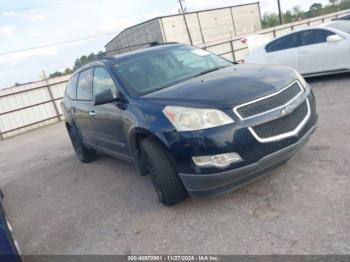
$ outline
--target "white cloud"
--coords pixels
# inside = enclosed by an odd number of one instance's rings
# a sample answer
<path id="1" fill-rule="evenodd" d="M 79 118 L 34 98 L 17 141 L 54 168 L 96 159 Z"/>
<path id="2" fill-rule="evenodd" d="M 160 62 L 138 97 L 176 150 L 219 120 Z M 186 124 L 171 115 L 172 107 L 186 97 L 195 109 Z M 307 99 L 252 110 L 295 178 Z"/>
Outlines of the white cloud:
<path id="1" fill-rule="evenodd" d="M 12 17 L 16 16 L 16 13 L 13 11 L 6 11 L 4 12 L 3 13 L 2 11 L 1 16 L 6 17 Z"/>
<path id="2" fill-rule="evenodd" d="M 31 11 L 21 12 L 8 11 L 1 13 L 1 16 L 8 18 L 19 19 L 17 18 L 23 19 L 29 21 L 43 21 L 47 19 L 47 17 L 45 14 Z"/>
<path id="3" fill-rule="evenodd" d="M 0 56 L 0 62 L 14 66 L 16 65 L 23 60 L 30 58 L 41 56 L 54 56 L 58 54 L 58 47 L 47 47 L 43 48 L 39 48 L 26 51 L 18 52 L 10 54 L 8 54 Z"/>
<path id="4" fill-rule="evenodd" d="M 25 18 L 28 20 L 35 21 L 43 21 L 47 19 L 47 16 L 45 14 L 39 13 L 37 14 L 29 15 Z"/>
<path id="5" fill-rule="evenodd" d="M 66 45 L 68 46 L 81 46 L 87 44 L 87 43 L 92 41 L 94 39 L 85 39 L 81 40 L 75 41 L 73 42 Z"/>
<path id="6" fill-rule="evenodd" d="M 64 68 L 68 68 L 66 67 L 72 68 L 74 66 L 74 62 L 70 61 L 68 61 L 64 63 Z"/>
<path id="7" fill-rule="evenodd" d="M 5 36 L 10 36 L 14 35 L 15 31 L 15 26 L 7 25 L 3 25 L 5 26 L 1 26 L 0 29 L 0 36 L 7 37 Z"/>
<path id="8" fill-rule="evenodd" d="M 136 19 L 132 17 L 128 17 L 130 18 L 115 18 L 107 19 L 101 22 L 99 29 L 96 33 L 98 34 L 101 33 L 108 33 L 117 32 L 122 30 L 135 24 Z"/>
<path id="9" fill-rule="evenodd" d="M 230 6 L 242 4 L 251 2 L 255 2 L 252 0 L 253 1 L 245 0 L 238 0 L 234 1 L 226 0 L 218 0 L 214 1 L 210 0 L 189 0 L 185 2 L 185 6 L 187 7 L 187 11 L 191 11 L 205 9 L 220 7 L 225 6 Z"/>

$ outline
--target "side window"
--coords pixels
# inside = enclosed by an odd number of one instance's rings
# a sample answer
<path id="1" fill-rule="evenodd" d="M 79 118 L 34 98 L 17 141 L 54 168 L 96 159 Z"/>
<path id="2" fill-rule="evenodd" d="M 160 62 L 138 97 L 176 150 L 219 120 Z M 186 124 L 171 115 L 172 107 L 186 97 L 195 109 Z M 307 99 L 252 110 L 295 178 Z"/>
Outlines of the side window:
<path id="1" fill-rule="evenodd" d="M 294 33 L 277 39 L 269 44 L 266 48 L 267 53 L 279 51 L 292 48 L 295 48 L 299 46 L 299 40 L 298 33 Z"/>
<path id="2" fill-rule="evenodd" d="M 78 75 L 76 75 L 72 77 L 68 82 L 66 89 L 66 96 L 73 100 L 76 99 L 76 89 L 78 77 Z"/>
<path id="3" fill-rule="evenodd" d="M 93 94 L 94 96 L 98 93 L 102 91 L 110 89 L 112 92 L 114 97 L 116 97 L 117 89 L 117 88 L 113 80 L 109 74 L 104 68 L 100 67 L 96 67 L 94 71 L 93 84 Z"/>
<path id="4" fill-rule="evenodd" d="M 319 29 L 315 29 L 311 30 L 308 30 L 301 32 L 301 44 L 302 46 L 311 45 L 315 44 L 324 43 L 327 41 L 327 37 L 331 35 L 332 35 L 336 34 L 332 32 L 327 30 Z"/>
<path id="5" fill-rule="evenodd" d="M 77 91 L 77 99 L 80 100 L 84 100 L 88 101 L 92 100 L 92 74 L 93 70 L 92 68 L 81 72 L 79 75 Z"/>

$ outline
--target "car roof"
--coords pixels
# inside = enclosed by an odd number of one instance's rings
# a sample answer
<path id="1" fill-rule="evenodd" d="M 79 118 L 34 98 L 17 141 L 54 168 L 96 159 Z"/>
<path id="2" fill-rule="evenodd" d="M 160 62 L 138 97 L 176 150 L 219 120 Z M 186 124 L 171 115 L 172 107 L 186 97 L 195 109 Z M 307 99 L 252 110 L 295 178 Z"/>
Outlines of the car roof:
<path id="1" fill-rule="evenodd" d="M 183 44 L 172 43 L 170 44 L 161 44 L 154 46 L 144 48 L 128 52 L 125 53 L 112 56 L 106 56 L 99 59 L 95 61 L 90 62 L 82 66 L 75 71 L 73 75 L 74 75 L 83 71 L 91 67 L 100 65 L 105 65 L 109 62 L 111 61 L 118 62 L 118 60 L 124 59 L 130 57 L 130 58 L 151 52 L 153 52 L 157 50 L 161 50 L 169 48 L 176 46 L 186 46 Z"/>
<path id="2" fill-rule="evenodd" d="M 287 36 L 294 33 L 310 30 L 315 29 L 323 29 L 328 28 L 332 30 L 337 30 L 334 28 L 330 28 L 329 25 L 341 22 L 343 21 L 335 21 L 326 22 L 322 24 L 308 27 L 294 30 L 280 36 L 272 39 L 272 40 L 266 43 L 265 46 L 277 39 L 281 38 L 285 36 Z M 350 23 L 350 21 L 345 21 L 343 22 L 347 22 Z"/>
<path id="3" fill-rule="evenodd" d="M 183 46 L 183 44 L 173 43 L 169 44 L 161 44 L 153 46 L 140 49 L 139 49 L 121 54 L 120 54 L 113 56 L 114 58 L 119 59 L 117 58 L 122 58 L 130 56 L 132 56 L 144 53 L 150 52 L 156 50 L 165 49 L 170 47 L 179 46 Z"/>

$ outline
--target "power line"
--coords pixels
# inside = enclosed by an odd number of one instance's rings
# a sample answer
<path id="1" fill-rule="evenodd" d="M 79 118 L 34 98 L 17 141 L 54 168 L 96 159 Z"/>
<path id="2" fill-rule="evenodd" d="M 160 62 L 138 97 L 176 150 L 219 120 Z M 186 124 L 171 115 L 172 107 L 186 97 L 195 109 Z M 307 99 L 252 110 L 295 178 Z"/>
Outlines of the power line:
<path id="1" fill-rule="evenodd" d="M 76 42 L 98 38 L 117 34 L 117 32 L 109 32 L 111 33 L 107 33 L 98 35 L 89 36 L 77 39 L 68 40 L 54 43 L 44 45 L 33 47 L 26 48 L 22 49 L 19 49 L 11 51 L 0 53 L 0 56 L 2 56 L 17 53 L 34 50 L 37 49 L 45 48 L 55 46 L 63 45 Z"/>

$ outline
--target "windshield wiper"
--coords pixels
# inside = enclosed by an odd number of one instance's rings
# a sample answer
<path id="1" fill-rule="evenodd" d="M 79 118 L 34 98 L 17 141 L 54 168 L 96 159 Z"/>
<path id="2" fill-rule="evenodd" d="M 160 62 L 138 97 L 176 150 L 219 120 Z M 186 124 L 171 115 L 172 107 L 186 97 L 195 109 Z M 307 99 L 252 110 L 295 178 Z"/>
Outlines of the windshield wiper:
<path id="1" fill-rule="evenodd" d="M 180 79 L 171 83 L 155 88 L 152 89 L 145 92 L 141 94 L 141 96 L 146 95 L 150 93 L 152 93 L 160 90 L 185 81 L 190 79 L 195 78 L 202 75 L 225 68 L 229 66 L 231 65 L 229 65 L 227 66 L 218 66 L 204 71 L 194 75 L 188 77 L 183 79 Z"/>
<path id="2" fill-rule="evenodd" d="M 220 70 L 220 69 L 228 67 L 229 66 L 218 66 L 213 68 L 212 68 L 204 71 L 200 73 L 193 76 L 193 78 L 203 75 L 207 74 L 214 71 Z"/>

